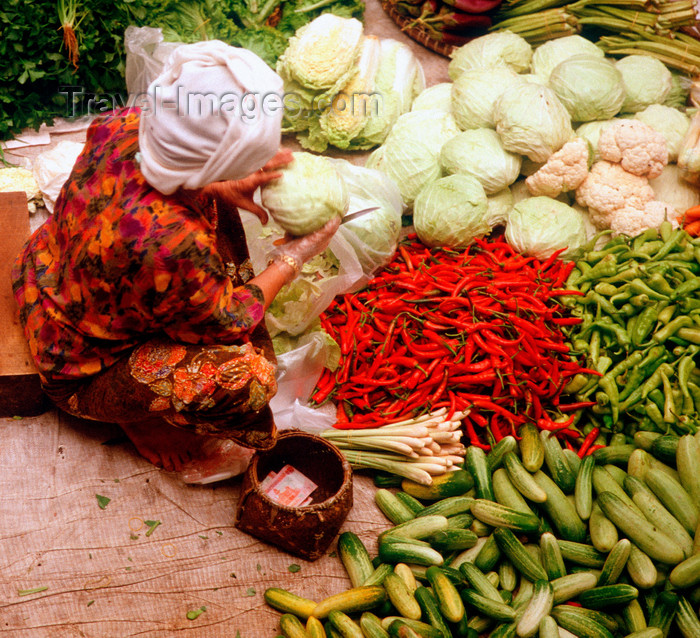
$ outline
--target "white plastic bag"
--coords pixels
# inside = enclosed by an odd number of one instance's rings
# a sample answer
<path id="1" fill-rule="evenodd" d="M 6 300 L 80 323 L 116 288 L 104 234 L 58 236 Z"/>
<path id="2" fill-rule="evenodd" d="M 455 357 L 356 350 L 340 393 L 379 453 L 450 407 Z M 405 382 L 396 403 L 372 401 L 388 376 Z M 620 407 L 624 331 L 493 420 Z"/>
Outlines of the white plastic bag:
<path id="1" fill-rule="evenodd" d="M 62 140 L 54 147 L 39 154 L 34 161 L 32 170 L 35 179 L 41 191 L 46 208 L 52 214 L 55 202 L 64 184 L 68 178 L 78 157 L 84 146 L 82 143 L 66 140 Z"/>
<path id="2" fill-rule="evenodd" d="M 161 72 L 166 61 L 170 55 L 181 43 L 175 42 L 164 42 L 161 28 L 145 27 L 136 27 L 132 25 L 126 28 L 124 36 L 124 45 L 126 53 L 125 72 L 125 78 L 129 99 L 129 104 L 139 104 L 141 99 L 145 98 L 149 85 Z"/>
<path id="3" fill-rule="evenodd" d="M 349 206 L 347 214 L 374 207 L 378 209 L 340 226 L 338 234 L 347 240 L 354 250 L 364 274 L 353 286 L 352 290 L 359 290 L 384 266 L 390 261 L 396 250 L 402 227 L 403 202 L 398 186 L 389 176 L 379 170 L 355 165 L 345 159 L 329 159 L 341 175 L 347 187 L 349 195 Z"/>

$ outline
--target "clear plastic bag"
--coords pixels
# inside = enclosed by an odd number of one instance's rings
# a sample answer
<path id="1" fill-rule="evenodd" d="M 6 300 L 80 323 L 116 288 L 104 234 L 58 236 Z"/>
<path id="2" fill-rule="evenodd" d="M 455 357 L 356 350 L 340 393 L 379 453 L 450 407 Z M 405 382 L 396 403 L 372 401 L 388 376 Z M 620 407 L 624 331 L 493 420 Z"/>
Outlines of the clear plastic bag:
<path id="1" fill-rule="evenodd" d="M 130 104 L 140 104 L 139 100 L 145 97 L 149 85 L 161 72 L 166 61 L 174 49 L 182 43 L 174 42 L 165 42 L 161 28 L 145 27 L 136 27 L 132 25 L 126 28 L 124 36 L 124 45 L 126 53 L 125 72 L 125 78 Z"/>
<path id="2" fill-rule="evenodd" d="M 39 154 L 34 161 L 32 171 L 35 179 L 41 191 L 45 206 L 49 212 L 53 213 L 55 202 L 64 184 L 68 178 L 78 157 L 84 146 L 83 143 L 66 140 L 62 140 L 54 147 Z"/>

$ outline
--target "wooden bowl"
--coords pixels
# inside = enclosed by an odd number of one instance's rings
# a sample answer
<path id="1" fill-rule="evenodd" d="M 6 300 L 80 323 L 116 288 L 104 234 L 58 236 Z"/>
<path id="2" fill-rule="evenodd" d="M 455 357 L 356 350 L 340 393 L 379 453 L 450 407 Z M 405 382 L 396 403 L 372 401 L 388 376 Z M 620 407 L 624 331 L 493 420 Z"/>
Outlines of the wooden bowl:
<path id="1" fill-rule="evenodd" d="M 254 454 L 244 476 L 235 519 L 235 527 L 261 540 L 277 546 L 294 555 L 310 560 L 315 560 L 323 554 L 337 534 L 353 504 L 352 475 L 351 467 L 337 448 L 325 439 L 299 430 L 285 430 L 280 433 L 274 448 Z M 314 482 L 319 487 L 311 494 L 312 502 L 306 506 L 290 507 L 278 504 L 269 498 L 262 490 L 261 483 L 271 471 L 277 472 L 288 463 Z"/>

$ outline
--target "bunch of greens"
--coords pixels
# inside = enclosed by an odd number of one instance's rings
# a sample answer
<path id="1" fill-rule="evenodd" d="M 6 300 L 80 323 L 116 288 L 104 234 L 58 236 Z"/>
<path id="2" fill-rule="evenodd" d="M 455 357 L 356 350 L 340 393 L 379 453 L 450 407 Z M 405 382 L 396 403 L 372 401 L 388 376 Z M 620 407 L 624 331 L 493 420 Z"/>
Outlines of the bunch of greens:
<path id="1" fill-rule="evenodd" d="M 0 55 L 4 61 L 0 75 L 0 140 L 8 139 L 26 128 L 37 129 L 43 123 L 49 123 L 56 117 L 69 117 L 102 111 L 124 105 L 126 98 L 124 75 L 125 55 L 123 39 L 124 32 L 129 25 L 159 27 L 167 40 L 189 42 L 208 39 L 220 39 L 233 45 L 251 49 L 272 66 L 297 28 L 324 12 L 334 12 L 344 16 L 362 17 L 364 4 L 359 0 L 293 0 L 285 3 L 280 0 L 165 0 L 36 0 L 30 3 L 19 0 L 4 0 L 0 9 Z"/>

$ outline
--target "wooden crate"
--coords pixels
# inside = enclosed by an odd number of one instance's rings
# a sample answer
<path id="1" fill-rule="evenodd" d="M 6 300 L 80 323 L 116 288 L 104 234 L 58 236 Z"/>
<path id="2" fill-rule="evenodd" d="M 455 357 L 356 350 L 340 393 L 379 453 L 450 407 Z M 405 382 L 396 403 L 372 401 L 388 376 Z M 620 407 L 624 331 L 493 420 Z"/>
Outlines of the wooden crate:
<path id="1" fill-rule="evenodd" d="M 16 313 L 16 304 L 12 293 L 11 272 L 12 263 L 30 234 L 29 217 L 25 192 L 12 192 L 0 194 L 0 222 L 4 230 L 0 235 L 0 335 L 0 417 L 23 416 L 32 416 L 43 413 L 48 407 L 46 398 L 41 389 L 37 372 Z"/>

